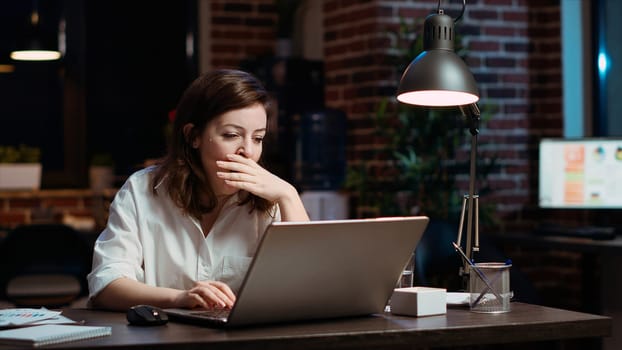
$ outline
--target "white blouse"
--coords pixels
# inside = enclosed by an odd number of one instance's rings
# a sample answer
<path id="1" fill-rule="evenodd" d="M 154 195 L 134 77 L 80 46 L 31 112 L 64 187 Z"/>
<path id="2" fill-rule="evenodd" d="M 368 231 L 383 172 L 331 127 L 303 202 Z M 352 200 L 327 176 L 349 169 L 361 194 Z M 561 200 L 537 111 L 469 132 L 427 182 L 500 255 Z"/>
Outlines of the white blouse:
<path id="1" fill-rule="evenodd" d="M 280 219 L 280 211 L 276 204 L 270 215 L 257 210 L 249 213 L 249 205 L 238 206 L 238 195 L 232 197 L 224 206 L 206 238 L 198 220 L 183 213 L 172 201 L 163 187 L 157 187 L 158 195 L 154 195 L 150 186 L 152 166 L 132 174 L 116 195 L 111 205 L 107 226 L 99 236 L 94 246 L 93 267 L 88 279 L 90 300 L 111 282 L 122 277 L 133 279 L 149 285 L 179 289 L 190 289 L 195 281 L 214 280 L 225 282 L 236 294 L 255 252 L 259 241 L 269 224 Z"/>

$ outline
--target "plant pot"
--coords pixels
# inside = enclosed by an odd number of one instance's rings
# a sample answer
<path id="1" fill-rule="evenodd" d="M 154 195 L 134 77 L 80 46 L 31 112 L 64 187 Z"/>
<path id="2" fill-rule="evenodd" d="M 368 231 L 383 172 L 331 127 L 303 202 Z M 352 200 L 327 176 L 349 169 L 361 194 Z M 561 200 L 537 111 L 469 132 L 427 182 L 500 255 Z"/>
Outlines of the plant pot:
<path id="1" fill-rule="evenodd" d="M 40 163 L 2 163 L 0 166 L 0 190 L 36 190 L 40 189 L 42 167 Z"/>
<path id="2" fill-rule="evenodd" d="M 89 174 L 90 188 L 93 190 L 102 190 L 112 188 L 114 184 L 114 168 L 109 166 L 91 166 L 89 169 Z"/>

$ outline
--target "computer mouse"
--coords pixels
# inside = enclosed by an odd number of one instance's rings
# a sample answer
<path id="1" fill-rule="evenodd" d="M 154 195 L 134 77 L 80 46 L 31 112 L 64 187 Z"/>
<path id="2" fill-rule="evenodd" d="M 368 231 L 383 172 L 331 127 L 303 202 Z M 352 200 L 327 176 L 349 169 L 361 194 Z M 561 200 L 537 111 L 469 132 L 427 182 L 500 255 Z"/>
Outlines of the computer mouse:
<path id="1" fill-rule="evenodd" d="M 126 315 L 128 321 L 131 325 L 146 326 L 153 326 L 166 324 L 168 321 L 168 315 L 161 309 L 157 307 L 149 305 L 136 305 L 129 308 Z"/>

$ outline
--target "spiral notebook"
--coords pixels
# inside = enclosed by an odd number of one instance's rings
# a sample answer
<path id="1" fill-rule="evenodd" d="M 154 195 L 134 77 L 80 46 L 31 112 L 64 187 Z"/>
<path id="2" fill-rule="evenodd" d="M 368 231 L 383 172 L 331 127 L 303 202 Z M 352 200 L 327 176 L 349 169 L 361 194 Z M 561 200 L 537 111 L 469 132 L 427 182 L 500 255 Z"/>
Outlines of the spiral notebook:
<path id="1" fill-rule="evenodd" d="M 25 346 L 37 347 L 80 340 L 89 339 L 97 337 L 107 336 L 111 334 L 111 327 L 72 325 L 58 325 L 51 324 L 47 325 L 33 326 L 0 331 L 0 345 Z"/>

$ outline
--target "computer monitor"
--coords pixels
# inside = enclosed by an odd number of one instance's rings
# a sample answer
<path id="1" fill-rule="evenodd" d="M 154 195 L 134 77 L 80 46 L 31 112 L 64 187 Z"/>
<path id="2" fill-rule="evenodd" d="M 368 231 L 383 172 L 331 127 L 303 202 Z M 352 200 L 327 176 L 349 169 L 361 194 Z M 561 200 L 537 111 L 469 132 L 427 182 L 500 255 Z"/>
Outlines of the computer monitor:
<path id="1" fill-rule="evenodd" d="M 622 138 L 545 138 L 540 141 L 539 148 L 539 181 L 538 200 L 540 208 L 579 209 L 622 209 Z"/>

